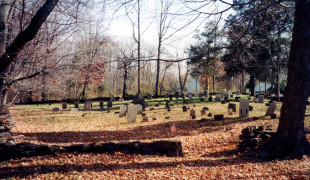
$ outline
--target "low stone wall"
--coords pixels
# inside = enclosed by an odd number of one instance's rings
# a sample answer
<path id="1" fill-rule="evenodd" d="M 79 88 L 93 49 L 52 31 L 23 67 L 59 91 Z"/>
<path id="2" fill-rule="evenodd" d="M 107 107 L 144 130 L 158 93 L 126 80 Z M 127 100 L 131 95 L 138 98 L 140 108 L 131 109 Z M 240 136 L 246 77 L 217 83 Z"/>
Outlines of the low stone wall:
<path id="1" fill-rule="evenodd" d="M 183 156 L 181 142 L 179 141 L 167 141 L 164 140 L 160 141 L 155 141 L 150 143 L 146 143 L 138 141 L 126 141 L 117 143 L 109 142 L 98 142 L 90 144 L 77 144 L 69 146 L 45 145 L 38 145 L 31 143 L 27 142 L 19 143 L 15 145 L 9 145 L 5 143 L 0 144 L 0 161 L 2 161 L 19 158 L 43 155 L 47 155 L 52 154 L 66 152 L 92 153 L 109 153 L 120 152 L 132 154 L 153 155 L 165 155 L 169 157 L 178 156 Z"/>
<path id="2" fill-rule="evenodd" d="M 266 142 L 268 142 L 270 139 L 275 133 L 276 132 L 272 131 L 272 128 L 267 126 L 248 126 L 242 130 L 242 134 L 239 137 L 241 141 L 239 145 L 238 146 L 240 152 L 244 152 L 250 150 L 254 150 L 256 149 Z"/>

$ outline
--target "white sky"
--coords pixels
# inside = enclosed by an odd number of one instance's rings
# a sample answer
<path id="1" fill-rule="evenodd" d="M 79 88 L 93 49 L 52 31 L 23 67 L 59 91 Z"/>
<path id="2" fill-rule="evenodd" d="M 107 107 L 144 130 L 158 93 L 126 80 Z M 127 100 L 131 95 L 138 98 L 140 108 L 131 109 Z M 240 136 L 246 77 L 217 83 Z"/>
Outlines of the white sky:
<path id="1" fill-rule="evenodd" d="M 187 55 L 183 53 L 186 48 L 188 48 L 197 41 L 192 37 L 196 34 L 196 30 L 203 30 L 204 25 L 208 21 L 214 20 L 218 17 L 212 16 L 207 19 L 206 20 L 207 14 L 202 14 L 198 19 L 175 34 L 165 42 L 163 47 L 168 50 L 170 55 L 175 56 L 177 52 L 180 59 L 181 58 Z M 160 0 L 142 0 L 141 27 L 142 31 L 146 31 L 142 35 L 142 46 L 153 46 L 156 48 L 158 41 L 157 29 L 158 25 L 157 20 L 154 15 L 159 12 Z M 124 8 L 113 15 L 113 19 L 110 23 L 107 32 L 109 36 L 121 42 L 127 42 L 133 40 L 133 32 L 131 23 L 129 19 L 125 14 Z M 175 18 L 175 22 L 173 28 L 178 29 L 184 26 L 194 19 L 196 13 L 190 13 L 185 16 L 180 16 Z M 215 3 L 213 2 L 201 9 L 201 11 L 206 12 L 215 12 L 216 6 L 219 11 L 228 7 L 219 2 Z M 184 5 L 178 1 L 173 1 L 175 2 L 172 7 L 170 12 L 172 14 L 176 12 L 182 13 L 190 11 Z M 224 19 L 225 18 L 234 11 L 229 11 L 224 14 Z M 194 8 L 198 7 L 197 3 L 193 4 L 188 4 Z M 134 18 L 135 14 L 133 11 L 130 15 Z M 111 11 L 106 13 L 110 14 L 115 13 Z M 171 32 L 175 32 L 171 28 Z M 231 2 L 232 0 L 227 1 Z"/>

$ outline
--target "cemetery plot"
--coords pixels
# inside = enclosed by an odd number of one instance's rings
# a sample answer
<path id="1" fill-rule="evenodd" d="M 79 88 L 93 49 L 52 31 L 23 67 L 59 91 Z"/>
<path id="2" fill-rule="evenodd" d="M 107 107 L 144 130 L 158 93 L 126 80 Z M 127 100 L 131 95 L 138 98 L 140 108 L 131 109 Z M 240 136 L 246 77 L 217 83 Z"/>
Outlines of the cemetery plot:
<path id="1" fill-rule="evenodd" d="M 92 102 L 93 106 L 91 111 L 69 111 L 75 104 L 68 104 L 68 109 L 63 110 L 61 104 L 54 104 L 50 106 L 17 106 L 12 111 L 17 122 L 15 128 L 11 131 L 14 135 L 19 136 L 18 142 L 26 141 L 31 143 L 52 145 L 81 147 L 77 144 L 90 144 L 97 142 L 98 147 L 101 143 L 129 144 L 135 141 L 140 141 L 139 147 L 147 148 L 149 143 L 162 140 L 181 141 L 184 157 L 170 157 L 155 155 L 126 154 L 123 150 L 112 154 L 104 153 L 63 153 L 34 157 L 27 157 L 22 160 L 13 160 L 0 163 L 0 171 L 1 177 L 16 177 L 28 179 L 32 178 L 43 179 L 58 179 L 62 177 L 74 179 L 77 175 L 83 179 L 98 177 L 105 179 L 139 178 L 144 179 L 164 179 L 171 176 L 180 179 L 184 178 L 193 179 L 197 177 L 204 179 L 216 178 L 233 179 L 270 177 L 277 179 L 287 173 L 284 177 L 293 177 L 290 172 L 298 174 L 297 178 L 306 178 L 309 167 L 308 161 L 293 160 L 288 163 L 279 161 L 267 162 L 262 163 L 261 160 L 250 160 L 236 153 L 239 142 L 239 136 L 245 127 L 259 125 L 271 125 L 274 131 L 277 127 L 278 119 L 273 120 L 268 116 L 264 117 L 268 107 L 261 103 L 249 103 L 254 109 L 249 114 L 249 118 L 244 118 L 240 120 L 238 111 L 240 103 L 234 102 L 236 111 L 229 115 L 228 104 L 222 104 L 218 102 L 198 102 L 194 104 L 186 104 L 187 111 L 183 112 L 181 99 L 177 105 L 174 101 L 170 102 L 170 113 L 165 107 L 165 102 L 163 98 L 160 102 L 149 102 L 149 106 L 141 113 L 144 115 L 137 115 L 136 105 L 132 105 L 129 101 L 124 101 L 128 104 L 127 114 L 130 110 L 130 106 L 135 107 L 132 112 L 136 115 L 135 123 L 127 123 L 127 115 L 120 117 L 121 111 L 126 111 L 122 103 L 115 103 L 109 112 L 100 111 L 100 102 Z M 206 114 L 223 115 L 224 120 L 214 121 L 214 117 L 208 117 L 205 113 L 201 114 L 201 110 L 205 110 Z M 191 109 L 195 110 L 195 119 L 191 118 L 190 113 Z M 310 117 L 306 117 L 306 126 L 310 127 Z M 274 113 L 279 114 L 280 107 L 278 103 Z M 56 113 L 51 110 L 55 107 L 59 108 Z M 259 120 L 253 120 L 253 117 L 260 117 Z M 35 174 L 31 167 L 36 168 Z M 117 147 L 104 144 L 108 147 Z M 306 111 L 310 113 L 309 106 Z M 151 107 L 155 109 L 150 111 Z M 113 113 L 119 111 L 119 114 Z M 86 113 L 85 117 L 81 116 Z"/>

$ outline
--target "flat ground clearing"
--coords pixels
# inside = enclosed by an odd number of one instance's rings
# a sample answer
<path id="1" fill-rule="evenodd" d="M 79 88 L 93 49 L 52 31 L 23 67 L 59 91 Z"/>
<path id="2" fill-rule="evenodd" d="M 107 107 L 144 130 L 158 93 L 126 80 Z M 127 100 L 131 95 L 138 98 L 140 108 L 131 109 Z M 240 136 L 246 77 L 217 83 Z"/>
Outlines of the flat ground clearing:
<path id="1" fill-rule="evenodd" d="M 182 141 L 182 145 L 185 157 L 170 157 L 151 155 L 130 155 L 121 153 L 109 154 L 91 154 L 65 153 L 54 155 L 41 156 L 0 162 L 0 177 L 34 179 L 244 179 L 310 179 L 310 160 L 293 160 L 264 162 L 260 160 L 247 158 L 235 153 L 239 139 L 239 135 L 242 129 L 251 125 L 273 125 L 273 129 L 277 129 L 278 119 L 272 120 L 268 117 L 263 117 L 267 109 L 266 104 L 250 103 L 254 108 L 248 119 L 238 119 L 238 112 L 229 117 L 226 104 L 205 102 L 201 103 L 196 99 L 186 106 L 196 110 L 198 118 L 192 121 L 188 112 L 182 112 L 182 104 L 175 104 L 168 113 L 165 108 L 165 102 L 161 103 L 159 107 L 155 107 L 156 100 L 149 101 L 150 106 L 145 112 L 149 118 L 149 122 L 141 122 L 143 118 L 139 115 L 136 124 L 127 124 L 126 118 L 119 118 L 119 114 L 115 114 L 117 107 L 108 113 L 99 111 L 99 102 L 95 102 L 93 111 L 84 111 L 72 112 L 68 110 L 62 110 L 58 112 L 51 112 L 52 107 L 61 107 L 61 104 L 47 105 L 22 105 L 11 108 L 18 125 L 14 129 L 14 134 L 25 136 L 18 141 L 28 141 L 39 144 L 67 144 L 90 143 L 97 141 L 111 141 L 138 140 L 148 142 L 161 139 Z M 208 107 L 213 114 L 224 114 L 226 118 L 224 121 L 215 121 L 205 115 L 201 116 L 199 111 L 204 107 Z M 307 115 L 305 122 L 306 127 L 310 127 L 310 119 Z M 171 133 L 171 123 L 175 123 L 176 131 Z M 278 103 L 276 113 L 279 114 L 281 104 Z M 209 120 L 206 122 L 198 122 L 203 117 Z M 261 118 L 255 121 L 251 118 L 256 116 Z M 158 120 L 151 120 L 154 116 Z M 238 111 L 239 103 L 236 102 Z M 149 108 L 155 108 L 152 112 Z M 310 112 L 308 107 L 306 113 Z M 310 141 L 310 136 L 307 136 Z"/>

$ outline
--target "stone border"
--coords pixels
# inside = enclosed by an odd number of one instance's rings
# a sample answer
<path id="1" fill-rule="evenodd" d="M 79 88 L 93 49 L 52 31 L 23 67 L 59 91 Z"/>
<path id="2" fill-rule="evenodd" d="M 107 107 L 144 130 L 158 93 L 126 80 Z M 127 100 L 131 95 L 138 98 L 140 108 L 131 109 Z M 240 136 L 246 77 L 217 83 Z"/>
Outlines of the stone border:
<path id="1" fill-rule="evenodd" d="M 148 143 L 137 141 L 124 141 L 116 143 L 112 142 L 97 142 L 89 144 L 77 144 L 68 146 L 50 145 L 39 145 L 27 142 L 19 143 L 15 145 L 9 145 L 4 143 L 0 144 L 0 161 L 4 161 L 12 159 L 44 155 L 48 155 L 58 153 L 68 152 L 89 153 L 110 153 L 119 152 L 131 154 L 152 155 L 165 155 L 169 157 L 183 157 L 181 142 L 179 141 L 170 141 L 162 140 L 160 141 L 155 141 Z"/>

